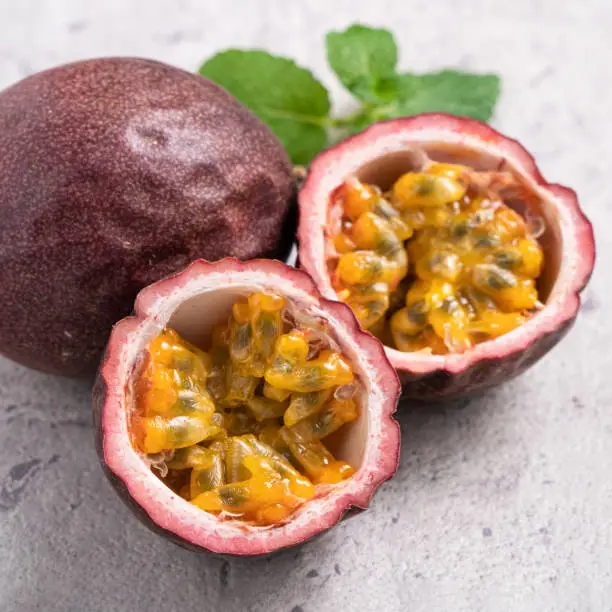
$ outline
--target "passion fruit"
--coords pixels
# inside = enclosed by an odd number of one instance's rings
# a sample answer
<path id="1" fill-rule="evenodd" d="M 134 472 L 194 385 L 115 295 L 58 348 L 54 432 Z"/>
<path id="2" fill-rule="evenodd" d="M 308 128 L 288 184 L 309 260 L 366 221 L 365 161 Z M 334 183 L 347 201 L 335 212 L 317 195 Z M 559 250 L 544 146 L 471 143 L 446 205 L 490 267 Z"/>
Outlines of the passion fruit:
<path id="1" fill-rule="evenodd" d="M 0 93 L 0 329 L 0 353 L 19 362 L 52 373 L 77 376 L 93 374 L 113 323 L 130 312 L 136 294 L 143 286 L 181 269 L 200 256 L 211 261 L 232 255 L 241 259 L 273 256 L 281 258 L 292 230 L 283 225 L 287 220 L 293 191 L 290 161 L 280 143 L 266 126 L 229 94 L 209 80 L 161 63 L 142 59 L 116 58 L 83 61 L 35 74 Z"/>
<path id="2" fill-rule="evenodd" d="M 324 296 L 348 302 L 363 326 L 382 339 L 402 382 L 404 396 L 423 400 L 451 398 L 486 389 L 521 373 L 551 349 L 569 330 L 581 305 L 579 295 L 592 273 L 595 255 L 593 232 L 572 189 L 545 182 L 530 154 L 521 145 L 477 121 L 436 113 L 382 122 L 320 154 L 311 165 L 299 198 L 299 261 L 311 275 Z"/>
<path id="3" fill-rule="evenodd" d="M 379 341 L 361 329 L 348 305 L 323 299 L 308 274 L 275 261 L 225 259 L 216 263 L 197 261 L 180 273 L 144 288 L 137 297 L 134 316 L 123 319 L 113 328 L 94 390 L 94 412 L 99 454 L 106 472 L 117 491 L 147 525 L 187 548 L 239 555 L 265 554 L 301 542 L 334 525 L 350 507 L 365 508 L 379 485 L 395 473 L 399 452 L 399 427 L 392 417 L 400 392 L 400 383 Z"/>

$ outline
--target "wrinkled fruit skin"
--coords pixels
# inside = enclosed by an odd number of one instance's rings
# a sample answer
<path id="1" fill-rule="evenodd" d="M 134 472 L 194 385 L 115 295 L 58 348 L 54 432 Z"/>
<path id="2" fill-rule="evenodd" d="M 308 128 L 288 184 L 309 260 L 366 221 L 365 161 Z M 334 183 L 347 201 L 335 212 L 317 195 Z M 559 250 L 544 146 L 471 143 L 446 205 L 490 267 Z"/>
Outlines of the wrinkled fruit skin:
<path id="1" fill-rule="evenodd" d="M 352 516 L 368 506 L 377 488 L 395 473 L 399 459 L 400 441 L 399 425 L 393 418 L 401 388 L 397 375 L 378 340 L 362 330 L 348 305 L 322 298 L 310 277 L 304 272 L 272 260 L 253 260 L 244 262 L 230 257 L 214 263 L 198 260 L 181 272 L 146 287 L 137 296 L 133 314 L 114 325 L 94 386 L 93 411 L 97 449 L 103 469 L 119 496 L 146 526 L 173 542 L 192 551 L 213 553 L 226 556 L 260 556 L 298 545 L 319 535 L 345 517 Z M 184 301 L 203 293 L 251 284 L 265 287 L 301 305 L 300 311 L 326 319 L 341 349 L 356 350 L 359 362 L 356 374 L 362 377 L 368 392 L 367 401 L 364 405 L 368 421 L 363 462 L 355 474 L 342 485 L 304 505 L 305 512 L 297 511 L 285 524 L 254 532 L 246 529 L 237 520 L 222 521 L 181 498 L 159 480 L 132 447 L 127 415 L 131 405 L 126 392 L 141 350 L 163 329 L 172 314 Z"/>
<path id="2" fill-rule="evenodd" d="M 298 233 L 300 266 L 310 273 L 323 295 L 330 299 L 335 297 L 325 256 L 325 234 L 329 196 L 349 175 L 377 157 L 432 141 L 473 148 L 477 159 L 480 150 L 497 157 L 500 168 L 509 165 L 516 169 L 533 190 L 537 190 L 554 203 L 559 214 L 564 264 L 545 308 L 521 327 L 520 331 L 482 344 L 461 354 L 423 357 L 386 347 L 387 356 L 396 368 L 402 384 L 404 398 L 426 401 L 449 400 L 482 392 L 522 373 L 552 349 L 571 329 L 580 306 L 580 293 L 589 281 L 595 262 L 595 247 L 592 227 L 580 208 L 575 192 L 563 186 L 548 183 L 540 173 L 532 156 L 518 142 L 504 136 L 485 124 L 469 119 L 438 113 L 432 113 L 381 122 L 321 153 L 311 164 L 308 175 L 299 195 L 300 216 Z"/>
<path id="3" fill-rule="evenodd" d="M 51 373 L 74 376 L 92 375 L 113 322 L 128 314 L 139 289 L 179 269 L 196 258 L 214 260 L 230 255 L 243 259 L 259 256 L 283 256 L 287 217 L 293 192 L 290 161 L 274 134 L 224 90 L 203 78 L 151 60 L 119 58 L 84 61 L 50 70 L 25 79 L 0 94 L 0 311 L 0 353 L 21 363 Z"/>

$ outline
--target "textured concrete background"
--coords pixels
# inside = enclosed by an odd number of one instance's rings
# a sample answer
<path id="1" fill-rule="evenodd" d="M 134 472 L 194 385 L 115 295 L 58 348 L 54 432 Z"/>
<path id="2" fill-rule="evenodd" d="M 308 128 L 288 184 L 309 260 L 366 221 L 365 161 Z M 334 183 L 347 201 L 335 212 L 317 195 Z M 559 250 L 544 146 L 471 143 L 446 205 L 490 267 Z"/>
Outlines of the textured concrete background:
<path id="1" fill-rule="evenodd" d="M 276 1 L 128 0 L 0 0 L 0 87 L 55 64 L 103 54 L 151 56 L 191 70 L 219 47 L 266 47 L 311 67 L 339 93 L 324 61 L 323 33 L 358 20 L 393 27 L 402 45 L 402 65 L 423 71 L 450 65 L 502 74 L 505 88 L 494 125 L 523 142 L 538 158 L 545 176 L 576 188 L 597 230 L 599 268 L 584 296 L 584 307 L 575 329 L 555 351 L 521 378 L 481 398 L 451 406 L 403 406 L 398 417 L 403 428 L 402 459 L 396 478 L 380 490 L 370 510 L 297 550 L 259 561 L 227 561 L 186 552 L 151 534 L 130 515 L 105 481 L 93 450 L 89 389 L 85 384 L 44 376 L 0 359 L 0 611 L 235 610 L 298 612 L 351 610 L 426 611 L 612 611 L 612 402 L 611 367 L 612 324 L 605 316 L 612 289 L 606 277 L 612 264 L 609 228 L 612 221 L 612 187 L 609 179 L 612 156 L 612 76 L 609 62 L 612 7 L 610 0 L 516 0 L 507 3 L 466 0 L 461 2 L 341 0 Z"/>

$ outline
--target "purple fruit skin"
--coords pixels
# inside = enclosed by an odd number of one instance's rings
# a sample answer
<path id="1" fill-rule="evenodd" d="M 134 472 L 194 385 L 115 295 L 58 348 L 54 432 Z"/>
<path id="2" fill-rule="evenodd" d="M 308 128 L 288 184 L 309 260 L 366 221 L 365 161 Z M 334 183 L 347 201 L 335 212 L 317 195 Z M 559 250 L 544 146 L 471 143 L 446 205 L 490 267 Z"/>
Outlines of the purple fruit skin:
<path id="1" fill-rule="evenodd" d="M 135 296 L 142 287 L 179 269 L 198 258 L 213 260 L 232 255 L 242 259 L 277 255 L 293 193 L 290 161 L 281 145 L 265 125 L 221 88 L 199 76 L 156 62 L 129 57 L 83 61 L 36 74 L 0 93 L 0 336 L 0 352 L 15 361 L 51 373 L 73 376 L 92 376 L 113 323 L 130 313 Z"/>
<path id="2" fill-rule="evenodd" d="M 452 373 L 441 369 L 424 375 L 414 374 L 404 371 L 398 371 L 402 386 L 402 398 L 427 402 L 449 400 L 476 395 L 518 376 L 534 364 L 547 353 L 568 333 L 575 321 L 574 316 L 554 331 L 537 337 L 521 350 L 494 359 L 488 358 L 475 363 L 468 368 L 458 373 Z"/>

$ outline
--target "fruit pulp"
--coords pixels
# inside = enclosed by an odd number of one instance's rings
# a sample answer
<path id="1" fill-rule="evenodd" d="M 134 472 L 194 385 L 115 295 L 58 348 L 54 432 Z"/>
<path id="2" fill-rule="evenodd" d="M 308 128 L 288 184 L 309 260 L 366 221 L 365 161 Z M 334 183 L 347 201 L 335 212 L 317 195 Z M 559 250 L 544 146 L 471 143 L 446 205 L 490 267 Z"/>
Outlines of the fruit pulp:
<path id="1" fill-rule="evenodd" d="M 325 438 L 359 416 L 359 384 L 347 359 L 321 341 L 321 336 L 294 323 L 286 309 L 286 299 L 273 293 L 257 292 L 234 304 L 228 322 L 214 327 L 209 351 L 204 351 L 186 341 L 174 330 L 167 328 L 149 344 L 144 368 L 136 384 L 136 406 L 131 424 L 134 446 L 149 456 L 169 486 L 199 508 L 225 518 L 236 518 L 258 525 L 273 525 L 283 521 L 301 505 L 316 496 L 316 485 L 337 484 L 353 475 L 355 467 L 335 457 L 325 444 Z"/>
<path id="2" fill-rule="evenodd" d="M 332 280 L 339 298 L 350 305 L 362 326 L 375 334 L 386 344 L 406 352 L 423 350 L 436 354 L 463 352 L 477 343 L 500 336 L 523 324 L 541 306 L 536 283 L 543 267 L 543 251 L 529 222 L 505 202 L 504 198 L 520 192 L 520 186 L 508 172 L 478 172 L 466 166 L 428 161 L 421 170 L 402 174 L 387 193 L 351 177 L 339 190 L 335 201 L 341 207 L 342 215 L 333 243 L 336 259 Z"/>

